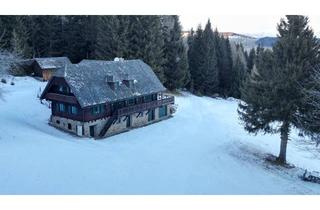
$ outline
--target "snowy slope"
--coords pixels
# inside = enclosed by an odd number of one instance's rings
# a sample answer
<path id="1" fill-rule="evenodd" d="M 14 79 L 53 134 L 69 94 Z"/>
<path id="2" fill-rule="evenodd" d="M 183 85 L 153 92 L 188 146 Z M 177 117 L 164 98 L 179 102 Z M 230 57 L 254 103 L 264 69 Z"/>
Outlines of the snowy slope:
<path id="1" fill-rule="evenodd" d="M 266 153 L 278 154 L 279 137 L 267 135 L 250 136 L 241 128 L 236 111 L 237 107 L 237 101 L 213 99 L 205 97 L 197 97 L 186 93 L 182 96 L 177 97 L 178 111 L 171 119 L 102 140 L 96 141 L 86 138 L 79 138 L 60 131 L 48 125 L 47 121 L 50 115 L 50 110 L 39 102 L 36 97 L 39 87 L 44 87 L 45 83 L 39 82 L 31 78 L 25 77 L 16 79 L 16 86 L 1 84 L 0 88 L 5 90 L 4 96 L 5 100 L 0 102 L 0 194 L 320 194 L 320 185 L 302 182 L 296 176 L 301 172 L 296 169 L 280 169 L 265 162 L 264 157 Z M 294 134 L 293 139 L 289 144 L 288 151 L 288 161 L 300 167 L 320 171 L 320 151 Z"/>

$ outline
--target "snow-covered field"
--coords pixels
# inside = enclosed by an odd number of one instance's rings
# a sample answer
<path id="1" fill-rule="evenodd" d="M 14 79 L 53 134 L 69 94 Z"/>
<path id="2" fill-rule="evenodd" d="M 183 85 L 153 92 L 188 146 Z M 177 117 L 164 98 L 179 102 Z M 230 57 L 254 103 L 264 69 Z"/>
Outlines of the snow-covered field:
<path id="1" fill-rule="evenodd" d="M 3 95 L 4 101 L 0 99 L 0 194 L 320 194 L 320 185 L 301 181 L 297 176 L 302 172 L 298 169 L 285 169 L 274 166 L 266 162 L 264 158 L 267 153 L 278 154 L 279 142 L 279 135 L 265 135 L 251 136 L 245 132 L 239 122 L 236 110 L 238 102 L 231 100 L 213 99 L 205 97 L 197 97 L 186 93 L 176 98 L 178 110 L 174 117 L 168 120 L 98 141 L 86 138 L 79 138 L 60 131 L 47 124 L 51 111 L 36 98 L 39 88 L 46 84 L 27 77 L 17 78 L 14 86 L 0 83 L 0 88 L 5 91 Z M 320 171 L 320 150 L 294 133 L 288 147 L 288 161 L 298 167 Z"/>

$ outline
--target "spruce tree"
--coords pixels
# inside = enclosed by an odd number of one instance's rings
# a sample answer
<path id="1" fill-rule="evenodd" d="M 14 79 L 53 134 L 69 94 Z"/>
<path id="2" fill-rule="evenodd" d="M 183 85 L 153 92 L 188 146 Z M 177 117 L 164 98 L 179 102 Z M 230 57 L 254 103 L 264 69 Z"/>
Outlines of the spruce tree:
<path id="1" fill-rule="evenodd" d="M 164 47 L 164 41 L 162 32 L 162 28 L 159 16 L 129 16 L 129 24 L 127 36 L 128 38 L 128 49 L 125 57 L 131 59 L 141 59 L 145 62 L 150 65 L 160 80 L 164 83 L 165 81 L 163 66 L 165 62 L 163 53 Z"/>
<path id="2" fill-rule="evenodd" d="M 83 59 L 87 59 L 92 57 L 91 53 L 93 53 L 92 46 L 95 45 L 94 41 L 95 37 L 91 34 L 94 29 L 95 25 L 91 26 L 93 17 L 85 16 L 66 16 L 65 31 L 66 48 L 65 55 L 69 57 L 71 61 L 76 63 L 81 61 Z"/>
<path id="3" fill-rule="evenodd" d="M 273 46 L 273 52 L 268 52 L 262 66 L 258 65 L 256 71 L 251 74 L 243 88 L 242 93 L 242 97 L 245 103 L 239 103 L 239 109 L 240 119 L 244 122 L 244 126 L 247 131 L 255 134 L 262 130 L 265 133 L 280 133 L 281 140 L 280 151 L 277 161 L 282 164 L 286 162 L 286 153 L 290 132 L 292 127 L 299 127 L 299 121 L 306 108 L 305 100 L 301 88 L 301 82 L 305 81 L 311 75 L 312 66 L 316 65 L 319 61 L 319 52 L 320 46 L 308 24 L 308 18 L 303 16 L 291 15 L 281 20 L 278 29 L 279 34 L 277 43 Z"/>
<path id="4" fill-rule="evenodd" d="M 0 15 L 0 48 L 5 50 L 9 50 L 10 52 L 12 45 L 11 47 L 13 31 L 15 24 L 15 17 L 17 16 L 7 15 Z"/>
<path id="5" fill-rule="evenodd" d="M 153 15 L 150 15 L 146 16 L 141 16 L 140 19 L 141 23 L 144 28 L 145 36 L 143 42 L 142 40 L 143 48 L 143 60 L 152 67 L 153 70 L 163 84 L 166 80 L 164 73 L 164 67 L 163 67 L 166 61 L 165 62 L 164 51 L 164 40 L 161 22 L 159 16 Z"/>
<path id="6" fill-rule="evenodd" d="M 214 32 L 212 30 L 211 23 L 209 19 L 204 29 L 203 36 L 202 45 L 204 49 L 205 59 L 202 67 L 203 81 L 203 93 L 207 95 L 211 95 L 216 93 L 218 92 L 219 82 L 219 77 L 218 62 L 216 49 Z"/>
<path id="7" fill-rule="evenodd" d="M 195 34 L 190 36 L 189 39 L 189 43 L 192 43 L 189 47 L 188 55 L 189 61 L 189 66 L 191 77 L 191 89 L 194 93 L 199 94 L 203 94 L 203 82 L 205 78 L 203 72 L 204 65 L 206 57 L 205 48 L 205 44 L 203 41 L 203 30 L 200 25 L 199 25 Z"/>
<path id="8" fill-rule="evenodd" d="M 194 84 L 193 77 L 194 72 L 192 72 L 192 69 L 196 68 L 195 60 L 193 56 L 194 56 L 195 52 L 194 48 L 193 50 L 194 45 L 194 41 L 195 33 L 193 29 L 194 28 L 191 28 L 190 33 L 187 38 L 187 47 L 188 67 L 189 78 L 189 82 L 187 86 L 187 87 L 190 92 L 194 92 Z"/>
<path id="9" fill-rule="evenodd" d="M 249 53 L 247 60 L 247 68 L 249 72 L 251 71 L 254 65 L 256 53 L 255 48 L 252 48 Z"/>
<path id="10" fill-rule="evenodd" d="M 171 30 L 164 26 L 164 32 L 165 42 L 164 53 L 166 61 L 164 67 L 164 71 L 166 79 L 165 85 L 169 90 L 173 90 L 178 88 L 182 88 L 188 81 L 186 80 L 188 76 L 187 70 L 188 70 L 187 56 L 186 51 L 181 35 L 181 26 L 179 21 L 178 16 L 173 16 L 174 22 L 173 28 Z"/>
<path id="11" fill-rule="evenodd" d="M 97 20 L 97 38 L 95 51 L 95 55 L 97 59 L 111 60 L 115 58 L 116 57 L 123 57 L 123 52 L 120 51 L 121 39 L 120 41 L 119 34 L 120 22 L 118 17 L 116 16 L 99 16 Z"/>
<path id="12" fill-rule="evenodd" d="M 221 57 L 218 57 L 219 69 L 219 81 L 220 93 L 225 96 L 229 96 L 230 94 L 232 84 L 233 68 L 232 54 L 229 39 L 224 39 L 222 36 L 220 39 L 220 52 Z"/>
<path id="13" fill-rule="evenodd" d="M 246 77 L 246 73 L 244 65 L 239 55 L 238 54 L 232 67 L 232 72 L 230 76 L 231 77 L 230 82 L 231 80 L 230 88 L 228 96 L 230 96 L 239 99 L 241 98 L 241 90 L 240 90 Z"/>
<path id="14" fill-rule="evenodd" d="M 219 76 L 217 56 L 215 38 L 213 30 L 212 32 L 211 23 L 209 19 L 203 31 L 200 24 L 196 32 L 196 33 L 188 38 L 189 48 L 188 56 L 189 60 L 189 65 L 191 80 L 191 87 L 196 94 L 212 95 L 218 93 L 219 83 Z"/>

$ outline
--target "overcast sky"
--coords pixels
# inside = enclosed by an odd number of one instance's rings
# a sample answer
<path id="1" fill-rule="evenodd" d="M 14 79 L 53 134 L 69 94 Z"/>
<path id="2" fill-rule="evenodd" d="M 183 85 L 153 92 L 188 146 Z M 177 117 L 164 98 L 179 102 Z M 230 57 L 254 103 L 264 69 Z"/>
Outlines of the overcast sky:
<path id="1" fill-rule="evenodd" d="M 273 16 L 263 15 L 257 16 L 259 15 L 211 15 L 207 16 L 203 15 L 180 15 L 180 20 L 184 30 L 189 30 L 191 27 L 196 28 L 200 23 L 204 26 L 209 17 L 214 28 L 217 27 L 219 31 L 224 32 L 233 32 L 246 34 L 257 35 L 262 35 L 275 36 L 277 33 L 276 28 L 277 24 L 282 16 L 278 16 L 274 15 Z M 318 36 L 320 35 L 320 15 L 318 16 L 309 16 L 310 25 Z"/>

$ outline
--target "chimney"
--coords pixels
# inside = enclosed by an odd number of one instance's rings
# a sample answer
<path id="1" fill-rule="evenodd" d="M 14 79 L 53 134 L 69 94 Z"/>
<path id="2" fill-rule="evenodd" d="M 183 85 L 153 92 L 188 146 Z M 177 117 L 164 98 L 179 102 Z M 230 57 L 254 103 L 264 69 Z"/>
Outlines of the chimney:
<path id="1" fill-rule="evenodd" d="M 119 57 L 115 57 L 114 60 L 114 61 L 119 62 L 123 62 L 124 60 L 125 59 L 120 57 L 119 59 Z"/>

